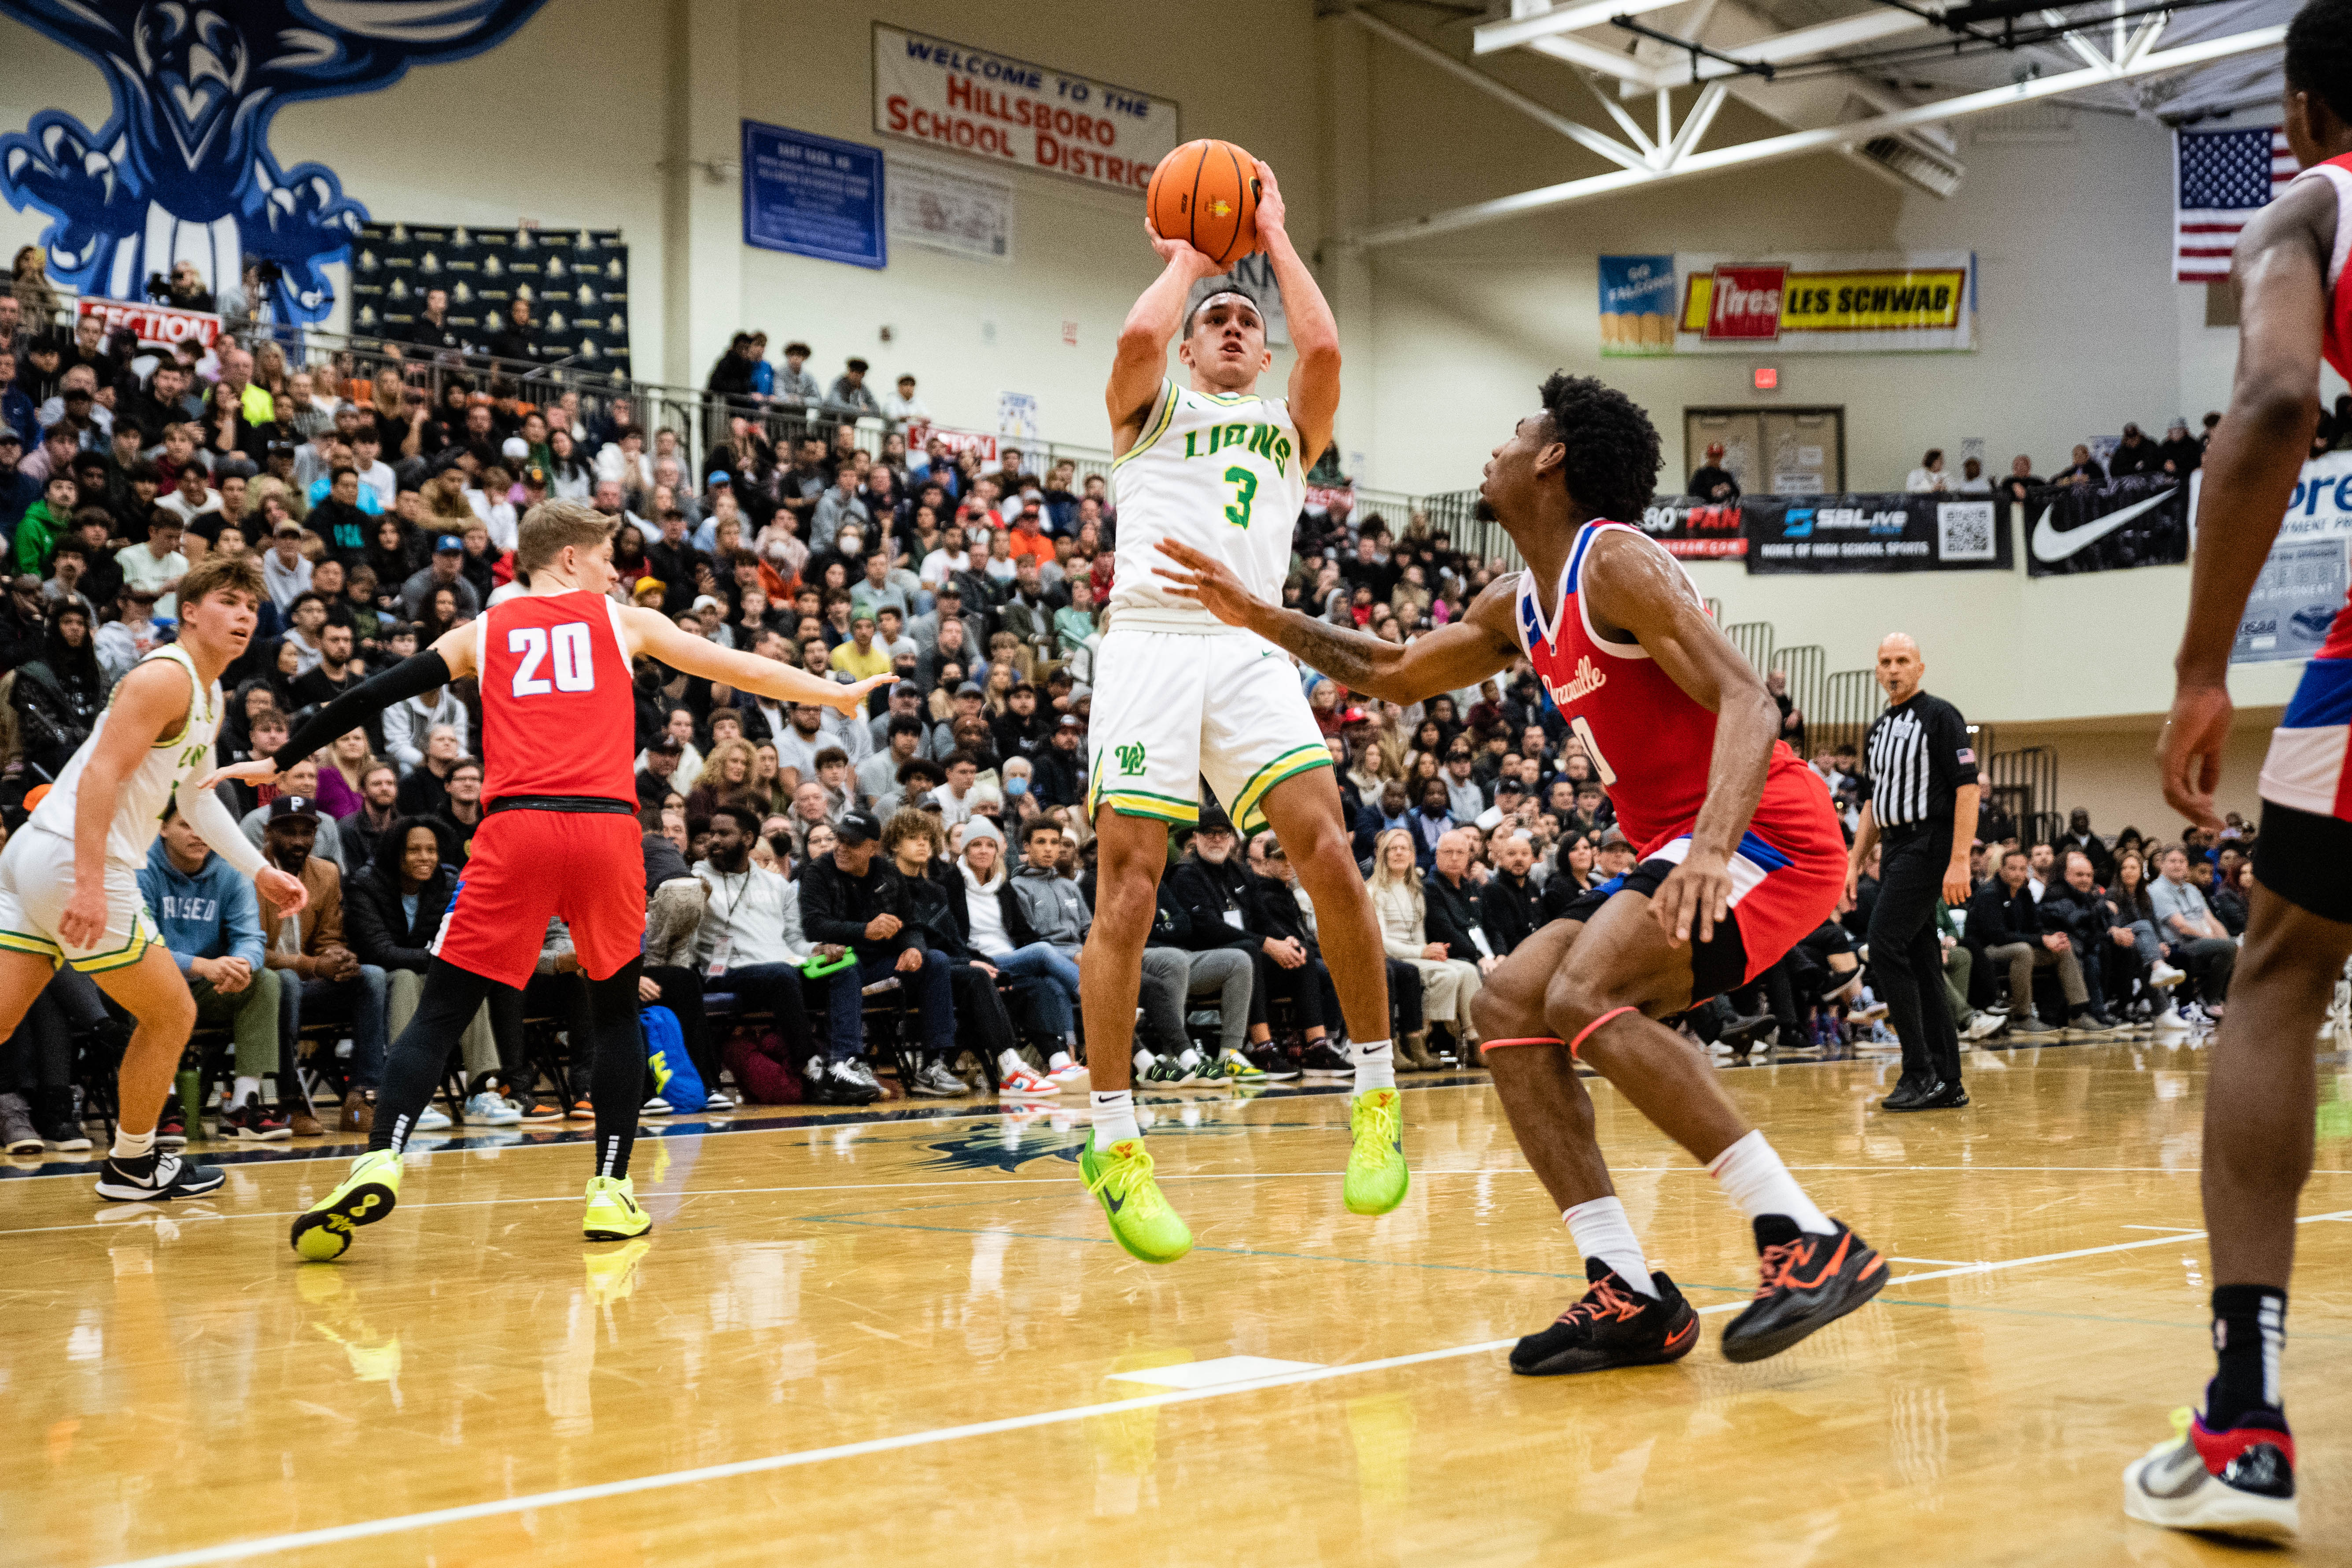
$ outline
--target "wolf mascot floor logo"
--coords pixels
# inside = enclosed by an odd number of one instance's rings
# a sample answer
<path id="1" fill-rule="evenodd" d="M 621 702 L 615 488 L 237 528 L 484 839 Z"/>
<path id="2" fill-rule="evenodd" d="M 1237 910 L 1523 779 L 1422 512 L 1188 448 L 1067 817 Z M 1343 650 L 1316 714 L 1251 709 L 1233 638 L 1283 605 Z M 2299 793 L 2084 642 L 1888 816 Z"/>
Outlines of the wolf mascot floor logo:
<path id="1" fill-rule="evenodd" d="M 189 258 L 215 291 L 236 281 L 244 255 L 276 264 L 283 271 L 272 296 L 279 320 L 318 322 L 333 301 L 320 266 L 341 258 L 366 213 L 326 166 L 308 162 L 283 169 L 266 143 L 275 111 L 286 102 L 362 93 L 391 86 L 412 66 L 467 58 L 499 44 L 544 3 L 541 0 L 0 0 L 0 11 L 89 58 L 104 73 L 113 98 L 113 117 L 95 133 L 61 110 L 37 112 L 24 132 L 0 136 L 0 197 L 55 219 L 42 237 L 50 275 L 85 293 L 138 300 L 149 277 Z"/>

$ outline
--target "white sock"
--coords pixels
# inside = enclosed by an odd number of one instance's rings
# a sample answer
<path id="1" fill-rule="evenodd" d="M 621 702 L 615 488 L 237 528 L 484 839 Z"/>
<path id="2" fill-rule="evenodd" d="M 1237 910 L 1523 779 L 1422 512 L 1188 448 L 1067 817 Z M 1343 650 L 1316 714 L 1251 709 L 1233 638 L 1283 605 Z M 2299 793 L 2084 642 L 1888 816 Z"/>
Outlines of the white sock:
<path id="1" fill-rule="evenodd" d="M 260 1079 L 258 1076 L 239 1075 L 235 1077 L 232 1091 L 232 1109 L 241 1109 L 247 1104 L 248 1094 L 257 1096 L 260 1089 Z"/>
<path id="2" fill-rule="evenodd" d="M 1073 1064 L 1073 1058 L 1067 1051 L 1056 1050 L 1051 1057 L 1048 1063 L 1048 1073 L 1057 1072 Z"/>
<path id="3" fill-rule="evenodd" d="M 1149 1049 L 1138 1048 L 1133 1055 L 1132 1061 L 1133 1071 L 1138 1078 L 1141 1077 L 1158 1058 Z"/>
<path id="4" fill-rule="evenodd" d="M 1130 1089 L 1112 1091 L 1090 1091 L 1089 1100 L 1094 1129 L 1094 1146 L 1098 1152 L 1122 1141 L 1140 1138 L 1141 1134 L 1136 1120 L 1132 1093 Z"/>
<path id="5" fill-rule="evenodd" d="M 1613 1194 L 1564 1209 L 1562 1216 L 1581 1256 L 1588 1258 L 1597 1258 L 1612 1267 L 1629 1285 L 1655 1299 L 1658 1295 L 1652 1279 L 1650 1267 L 1626 1216 L 1622 1202 Z"/>
<path id="6" fill-rule="evenodd" d="M 1783 1215 L 1794 1221 L 1802 1231 L 1822 1235 L 1832 1234 L 1835 1227 L 1826 1215 L 1807 1197 L 1758 1128 L 1721 1152 L 1709 1165 L 1709 1171 L 1726 1194 L 1750 1221 L 1766 1215 Z"/>
<path id="7" fill-rule="evenodd" d="M 155 1134 L 152 1129 L 143 1133 L 132 1133 L 118 1123 L 111 1152 L 113 1157 L 122 1159 L 137 1159 L 143 1158 L 153 1152 Z"/>
<path id="8" fill-rule="evenodd" d="M 1395 1085 L 1391 1041 L 1385 1039 L 1365 1042 L 1349 1041 L 1349 1050 L 1355 1075 L 1353 1093 L 1359 1095 L 1381 1089 L 1392 1089 Z"/>
<path id="9" fill-rule="evenodd" d="M 1000 1072 L 1000 1081 L 1010 1078 L 1016 1068 L 1025 1066 L 1015 1051 L 1008 1049 L 1001 1053 L 998 1061 Z"/>

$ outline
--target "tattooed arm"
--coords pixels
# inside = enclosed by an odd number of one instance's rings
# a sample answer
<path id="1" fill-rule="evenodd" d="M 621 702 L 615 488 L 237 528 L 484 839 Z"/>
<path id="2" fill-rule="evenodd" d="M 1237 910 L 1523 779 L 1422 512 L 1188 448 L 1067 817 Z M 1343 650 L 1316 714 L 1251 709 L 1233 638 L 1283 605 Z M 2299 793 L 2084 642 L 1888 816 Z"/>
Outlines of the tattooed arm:
<path id="1" fill-rule="evenodd" d="M 1420 636 L 1406 647 L 1269 604 L 1251 595 L 1223 563 L 1179 542 L 1166 540 L 1159 548 L 1183 570 L 1154 567 L 1175 594 L 1195 599 L 1223 621 L 1256 633 L 1349 689 L 1381 700 L 1408 704 L 1438 693 L 1469 688 L 1508 668 L 1520 651 L 1514 625 L 1517 578 L 1508 575 L 1487 586 L 1462 620 Z"/>

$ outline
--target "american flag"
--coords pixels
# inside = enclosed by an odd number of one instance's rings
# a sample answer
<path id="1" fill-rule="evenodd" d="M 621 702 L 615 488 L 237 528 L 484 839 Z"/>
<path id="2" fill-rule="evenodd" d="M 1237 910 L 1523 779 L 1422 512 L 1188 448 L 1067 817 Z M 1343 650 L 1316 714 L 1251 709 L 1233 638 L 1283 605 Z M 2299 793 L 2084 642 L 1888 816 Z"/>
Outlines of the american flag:
<path id="1" fill-rule="evenodd" d="M 2255 212 L 2275 197 L 2299 171 L 2284 132 L 2273 127 L 2221 131 L 2177 131 L 2176 135 L 2176 195 L 2175 256 L 2177 281 L 2187 284 L 2227 281 L 2232 250 L 2238 235 Z"/>

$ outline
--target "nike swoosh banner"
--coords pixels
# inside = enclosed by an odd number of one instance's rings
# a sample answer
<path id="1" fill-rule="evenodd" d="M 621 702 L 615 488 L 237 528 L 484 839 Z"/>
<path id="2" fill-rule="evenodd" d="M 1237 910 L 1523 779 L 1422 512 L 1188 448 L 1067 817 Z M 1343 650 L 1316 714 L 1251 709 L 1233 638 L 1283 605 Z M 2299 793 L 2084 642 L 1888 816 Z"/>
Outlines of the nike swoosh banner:
<path id="1" fill-rule="evenodd" d="M 1748 546 L 1745 560 L 1751 574 L 1949 571 L 2014 571 L 2014 554 L 2008 503 L 1991 495 L 1876 493 L 1809 496 L 1748 495 L 1738 504 Z"/>
<path id="2" fill-rule="evenodd" d="M 2021 511 L 2029 571 L 2037 577 L 2185 563 L 2189 550 L 2189 487 L 2174 477 L 2135 475 L 2101 486 L 2084 485 L 2030 491 Z"/>

